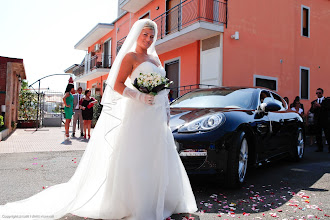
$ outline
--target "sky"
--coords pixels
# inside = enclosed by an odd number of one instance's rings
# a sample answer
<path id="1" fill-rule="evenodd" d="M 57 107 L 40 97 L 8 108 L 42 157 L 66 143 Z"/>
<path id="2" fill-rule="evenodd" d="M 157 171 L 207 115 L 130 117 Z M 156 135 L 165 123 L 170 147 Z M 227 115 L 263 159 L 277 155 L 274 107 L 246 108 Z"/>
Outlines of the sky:
<path id="1" fill-rule="evenodd" d="M 0 56 L 18 58 L 23 59 L 28 83 L 29 85 L 41 78 L 48 75 L 55 74 L 63 74 L 65 69 L 74 64 L 80 64 L 87 51 L 78 50 L 74 49 L 74 45 L 80 41 L 89 31 L 99 23 L 112 23 L 117 17 L 117 0 L 0 0 Z M 53 91 L 57 91 L 64 92 L 70 76 L 54 76 L 41 80 L 41 88 L 48 88 Z M 38 88 L 37 83 L 33 87 Z"/>

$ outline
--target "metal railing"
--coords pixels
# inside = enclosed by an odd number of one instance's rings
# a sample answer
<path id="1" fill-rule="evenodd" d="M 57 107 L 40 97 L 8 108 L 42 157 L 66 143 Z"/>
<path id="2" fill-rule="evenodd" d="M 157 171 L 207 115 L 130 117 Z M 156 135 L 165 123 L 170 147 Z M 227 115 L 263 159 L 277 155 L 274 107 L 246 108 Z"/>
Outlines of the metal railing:
<path id="1" fill-rule="evenodd" d="M 158 25 L 158 34 L 157 39 L 162 38 L 167 35 L 178 31 L 194 23 L 202 21 L 211 23 L 216 24 L 223 24 L 227 25 L 227 0 L 222 1 L 214 0 L 185 0 L 154 19 L 152 20 Z"/>
<path id="2" fill-rule="evenodd" d="M 223 24 L 227 27 L 228 15 L 227 17 L 228 5 L 227 0 L 220 1 L 216 0 L 184 0 L 179 4 L 168 10 L 154 19 L 153 20 L 157 25 L 158 30 L 158 34 L 157 39 L 161 39 L 167 35 L 181 30 L 181 29 L 185 28 L 194 23 L 202 21 L 220 25 Z M 126 38 L 124 37 L 117 41 L 117 53 L 118 53 Z"/>
<path id="3" fill-rule="evenodd" d="M 91 58 L 87 60 L 87 68 L 84 61 L 73 69 L 73 74 L 76 76 L 80 76 L 91 71 L 95 69 L 102 68 L 110 68 L 112 64 L 112 56 L 105 56 L 101 54 L 99 56 L 98 54 L 91 57 Z"/>
<path id="4" fill-rule="evenodd" d="M 193 85 L 188 85 L 176 87 L 169 87 L 170 91 L 174 92 L 172 93 L 176 93 L 180 94 L 180 96 L 184 94 L 197 89 L 208 88 L 216 88 L 219 86 L 204 84 L 191 84 Z"/>
<path id="5" fill-rule="evenodd" d="M 127 36 L 124 37 L 117 41 L 116 51 L 117 53 L 117 55 L 119 51 L 124 43 L 125 40 Z"/>
<path id="6" fill-rule="evenodd" d="M 83 74 L 84 74 L 85 70 L 85 65 L 83 64 L 81 64 L 77 66 L 73 69 L 73 73 L 75 76 L 79 76 Z"/>

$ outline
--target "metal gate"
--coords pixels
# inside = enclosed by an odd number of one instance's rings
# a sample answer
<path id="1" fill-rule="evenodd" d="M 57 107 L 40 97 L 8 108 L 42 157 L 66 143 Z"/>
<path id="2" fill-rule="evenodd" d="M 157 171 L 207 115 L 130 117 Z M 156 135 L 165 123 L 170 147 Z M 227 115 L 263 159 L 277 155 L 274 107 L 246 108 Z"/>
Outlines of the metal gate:
<path id="1" fill-rule="evenodd" d="M 62 124 L 64 120 L 63 109 L 63 94 L 62 92 L 52 91 L 47 90 L 42 92 L 41 91 L 40 97 L 41 95 L 40 104 L 40 120 L 43 127 L 61 127 Z"/>

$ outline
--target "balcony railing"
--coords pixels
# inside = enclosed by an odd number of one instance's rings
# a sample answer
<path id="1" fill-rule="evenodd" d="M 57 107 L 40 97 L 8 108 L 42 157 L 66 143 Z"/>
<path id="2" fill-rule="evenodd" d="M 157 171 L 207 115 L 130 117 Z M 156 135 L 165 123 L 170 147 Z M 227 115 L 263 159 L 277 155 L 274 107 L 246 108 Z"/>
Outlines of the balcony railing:
<path id="1" fill-rule="evenodd" d="M 185 0 L 154 19 L 154 21 L 158 27 L 158 39 L 162 38 L 167 35 L 178 31 L 196 22 L 204 21 L 205 22 L 209 22 L 215 24 L 223 24 L 227 25 L 227 1 L 222 2 L 217 0 Z"/>
<path id="2" fill-rule="evenodd" d="M 124 37 L 117 41 L 117 45 L 116 49 L 117 55 L 124 42 L 127 36 Z"/>
<path id="3" fill-rule="evenodd" d="M 190 92 L 197 89 L 208 88 L 216 88 L 219 86 L 204 84 L 191 84 L 193 85 L 188 85 L 176 87 L 169 87 L 172 98 L 176 98 L 185 94 L 186 93 Z"/>
<path id="4" fill-rule="evenodd" d="M 85 60 L 79 65 L 73 69 L 73 74 L 76 76 L 80 76 L 86 73 L 93 71 L 94 69 L 105 68 L 110 68 L 112 64 L 112 56 L 105 56 L 101 54 L 99 55 L 95 55 L 93 56 L 85 62 Z M 103 60 L 102 58 L 103 56 Z"/>
<path id="5" fill-rule="evenodd" d="M 164 13 L 152 20 L 158 25 L 158 34 L 157 39 L 162 39 L 167 35 L 179 31 L 184 28 L 185 28 L 194 23 L 203 21 L 208 22 L 214 24 L 223 24 L 227 26 L 227 10 L 228 12 L 227 4 L 227 0 L 220 1 L 216 0 L 184 0 L 179 4 L 168 10 Z M 126 38 L 125 37 L 117 41 L 117 53 L 118 53 Z"/>
<path id="6" fill-rule="evenodd" d="M 85 70 L 85 65 L 83 64 L 81 64 L 77 66 L 73 69 L 73 73 L 75 76 L 79 76 L 83 74 L 84 74 Z"/>

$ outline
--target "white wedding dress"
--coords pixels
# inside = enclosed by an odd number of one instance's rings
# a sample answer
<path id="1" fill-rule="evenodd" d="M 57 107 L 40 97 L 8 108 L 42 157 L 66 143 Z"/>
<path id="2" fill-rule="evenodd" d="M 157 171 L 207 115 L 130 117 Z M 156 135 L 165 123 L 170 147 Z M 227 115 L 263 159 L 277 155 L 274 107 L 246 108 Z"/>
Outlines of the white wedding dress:
<path id="1" fill-rule="evenodd" d="M 132 99 L 123 98 L 119 101 L 124 103 L 125 108 L 116 110 L 124 114 L 123 120 L 115 121 L 116 113 L 108 114 L 104 108 L 95 128 L 92 136 L 76 171 L 70 180 L 66 183 L 55 185 L 27 199 L 0 206 L 0 218 L 8 218 L 8 216 L 19 215 L 21 219 L 57 219 L 69 213 L 79 216 L 100 219 L 162 220 L 170 216 L 174 213 L 191 213 L 197 211 L 195 200 L 188 177 L 177 152 L 172 133 L 167 124 L 166 106 L 167 100 L 167 93 L 164 89 L 155 98 L 155 104 L 150 106 Z M 165 71 L 162 66 L 158 67 L 152 63 L 147 61 L 140 64 L 131 74 L 131 82 L 141 73 L 156 72 L 165 77 Z M 110 118 L 115 124 L 109 124 Z"/>

